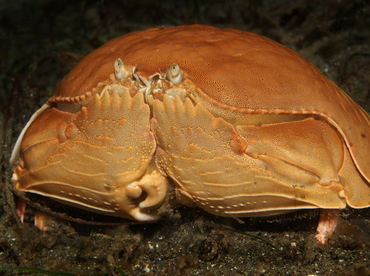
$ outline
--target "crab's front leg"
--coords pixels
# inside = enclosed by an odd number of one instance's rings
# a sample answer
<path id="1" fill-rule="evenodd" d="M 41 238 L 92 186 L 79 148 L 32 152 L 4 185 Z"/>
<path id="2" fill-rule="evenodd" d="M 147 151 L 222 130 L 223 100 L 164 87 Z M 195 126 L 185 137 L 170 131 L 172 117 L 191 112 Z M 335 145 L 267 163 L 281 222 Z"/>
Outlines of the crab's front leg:
<path id="1" fill-rule="evenodd" d="M 156 211 L 151 209 L 158 207 L 164 200 L 167 188 L 166 178 L 158 172 L 153 164 L 153 157 L 156 146 L 155 140 L 150 128 L 150 110 L 140 92 L 132 98 L 127 90 L 120 95 L 116 91 L 107 90 L 101 96 L 96 95 L 86 107 L 82 107 L 80 111 L 74 114 L 53 108 L 45 111 L 36 118 L 27 131 L 21 145 L 19 163 L 15 169 L 13 178 L 17 190 L 25 192 L 38 194 L 74 206 L 95 212 L 142 221 L 152 221 L 157 219 Z M 23 215 L 21 207 L 18 212 Z"/>
<path id="2" fill-rule="evenodd" d="M 175 181 L 179 198 L 183 203 L 190 201 L 209 212 L 217 215 L 234 217 L 265 216 L 285 213 L 301 209 L 332 209 L 346 206 L 342 185 L 338 173 L 343 155 L 343 147 L 336 147 L 339 139 L 336 133 L 322 122 L 310 119 L 299 122 L 290 122 L 267 126 L 233 126 L 220 118 L 216 118 L 200 104 L 195 105 L 187 98 L 184 103 L 179 97 L 171 99 L 165 94 L 163 102 L 155 101 L 153 107 L 152 129 L 157 138 L 158 147 L 156 157 L 157 166 Z M 317 239 L 324 244 L 335 227 L 337 220 L 327 220 L 327 211 L 323 210 L 323 214 L 318 230 L 322 238 Z M 306 129 L 310 129 L 310 139 L 304 134 Z M 290 143 L 293 136 L 296 144 Z M 318 144 L 317 150 L 310 150 Z M 319 161 L 322 167 L 316 165 Z"/>

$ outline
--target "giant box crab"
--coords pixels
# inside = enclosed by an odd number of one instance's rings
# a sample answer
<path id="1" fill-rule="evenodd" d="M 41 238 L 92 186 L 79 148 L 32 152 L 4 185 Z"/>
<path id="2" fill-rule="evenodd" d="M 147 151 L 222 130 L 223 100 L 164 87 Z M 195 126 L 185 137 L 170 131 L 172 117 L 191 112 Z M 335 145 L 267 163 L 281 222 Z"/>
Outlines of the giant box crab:
<path id="1" fill-rule="evenodd" d="M 369 160 L 370 140 L 369 116 L 340 89 L 308 62 L 290 49 L 262 36 L 233 29 L 220 29 L 208 26 L 163 27 L 134 32 L 110 41 L 84 58 L 61 82 L 52 96 L 32 117 L 18 139 L 12 155 L 12 162 L 16 162 L 13 178 L 18 193 L 35 193 L 74 206 L 96 212 L 142 221 L 157 220 L 156 210 L 164 202 L 169 181 L 175 185 L 179 202 L 196 205 L 213 214 L 232 217 L 263 216 L 285 213 L 301 209 L 322 209 L 317 238 L 322 243 L 326 242 L 336 223 L 334 211 L 347 207 L 362 208 L 370 206 L 370 164 Z"/>

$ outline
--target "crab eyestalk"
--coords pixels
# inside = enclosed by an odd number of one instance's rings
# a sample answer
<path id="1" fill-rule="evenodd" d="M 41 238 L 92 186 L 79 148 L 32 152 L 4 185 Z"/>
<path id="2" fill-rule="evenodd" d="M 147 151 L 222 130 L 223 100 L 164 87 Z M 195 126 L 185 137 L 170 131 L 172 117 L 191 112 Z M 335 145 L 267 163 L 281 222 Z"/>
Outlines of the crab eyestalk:
<path id="1" fill-rule="evenodd" d="M 130 70 L 124 66 L 124 64 L 123 62 L 119 57 L 114 63 L 115 77 L 116 75 L 117 79 L 124 79 L 128 77 L 130 73 Z"/>
<path id="2" fill-rule="evenodd" d="M 179 65 L 175 63 L 174 62 L 168 70 L 166 74 L 166 78 L 171 82 L 176 85 L 181 83 L 183 80 L 183 74 Z"/>

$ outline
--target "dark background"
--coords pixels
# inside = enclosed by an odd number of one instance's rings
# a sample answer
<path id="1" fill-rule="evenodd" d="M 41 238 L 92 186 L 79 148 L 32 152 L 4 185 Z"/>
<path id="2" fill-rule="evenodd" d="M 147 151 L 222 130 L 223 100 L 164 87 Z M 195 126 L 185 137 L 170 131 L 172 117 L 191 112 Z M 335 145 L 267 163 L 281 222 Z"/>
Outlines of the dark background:
<path id="1" fill-rule="evenodd" d="M 75 1 L 20 0 L 16 1 L 0 1 L 0 137 L 2 141 L 0 205 L 0 267 L 23 267 L 68 272 L 78 275 L 119 274 L 119 268 L 129 275 L 368 275 L 370 270 L 370 219 L 369 208 L 362 210 L 347 209 L 342 212 L 341 223 L 334 237 L 326 247 L 317 245 L 314 238 L 318 215 L 306 216 L 300 219 L 279 218 L 271 222 L 257 219 L 246 219 L 243 226 L 232 219 L 218 218 L 197 209 L 179 207 L 169 210 L 164 219 L 156 223 L 131 226 L 91 226 L 55 219 L 50 230 L 43 235 L 35 228 L 30 213 L 23 225 L 19 224 L 14 212 L 14 201 L 10 189 L 11 170 L 7 161 L 16 138 L 32 113 L 43 104 L 52 93 L 58 83 L 81 58 L 110 39 L 132 31 L 158 26 L 171 26 L 196 23 L 247 30 L 269 37 L 295 50 L 315 65 L 369 112 L 370 109 L 370 5 L 365 1 L 345 0 L 315 1 L 289 0 L 269 1 L 209 1 L 205 0 L 177 1 Z M 232 232 L 229 228 L 237 229 L 253 236 Z M 13 270 L 5 275 L 15 275 Z"/>

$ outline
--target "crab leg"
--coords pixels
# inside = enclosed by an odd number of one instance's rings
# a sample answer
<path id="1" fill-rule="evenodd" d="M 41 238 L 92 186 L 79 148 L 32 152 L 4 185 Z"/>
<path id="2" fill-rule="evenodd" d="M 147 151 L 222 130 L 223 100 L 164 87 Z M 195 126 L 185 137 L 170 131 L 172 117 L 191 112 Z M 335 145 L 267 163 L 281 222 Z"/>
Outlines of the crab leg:
<path id="1" fill-rule="evenodd" d="M 318 233 L 316 236 L 315 236 L 319 244 L 327 244 L 329 238 L 333 233 L 335 230 L 338 223 L 338 219 L 340 212 L 340 210 L 336 209 L 322 209 L 320 212 L 320 217 L 317 229 Z"/>

